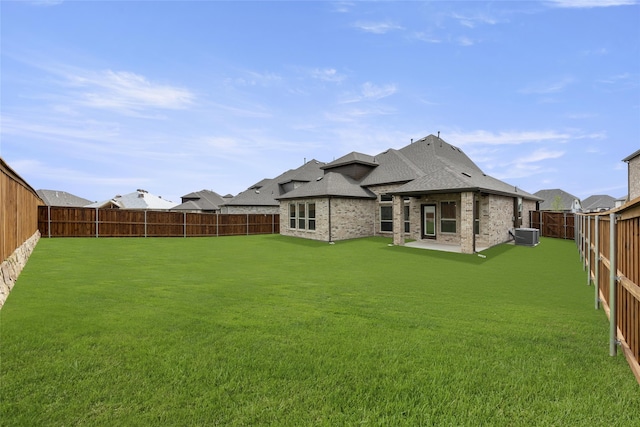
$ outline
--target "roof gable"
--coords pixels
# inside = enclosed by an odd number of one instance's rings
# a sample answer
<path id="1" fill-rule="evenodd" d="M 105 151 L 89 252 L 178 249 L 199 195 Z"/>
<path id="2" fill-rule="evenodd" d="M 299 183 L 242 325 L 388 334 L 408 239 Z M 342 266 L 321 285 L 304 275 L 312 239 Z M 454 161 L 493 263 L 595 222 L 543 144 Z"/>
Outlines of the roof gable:
<path id="1" fill-rule="evenodd" d="M 88 205 L 87 207 L 101 208 L 107 206 L 117 206 L 123 209 L 139 209 L 162 210 L 168 210 L 176 206 L 177 204 L 159 197 L 140 189 L 135 192 L 123 195 L 118 195 L 111 199 L 98 202 Z"/>
<path id="2" fill-rule="evenodd" d="M 277 198 L 281 200 L 301 198 L 322 197 L 332 196 L 337 197 L 374 199 L 377 197 L 374 193 L 360 185 L 359 182 L 348 176 L 335 172 L 327 172 L 316 180 L 298 188 Z"/>
<path id="3" fill-rule="evenodd" d="M 242 192 L 225 204 L 229 206 L 278 206 L 279 202 L 275 199 L 286 193 L 288 188 L 285 184 L 293 182 L 303 182 L 307 183 L 315 180 L 319 177 L 323 175 L 323 171 L 319 168 L 325 164 L 313 159 L 297 169 L 289 170 L 273 179 L 264 179 L 257 184 Z"/>
<path id="4" fill-rule="evenodd" d="M 535 196 L 540 197 L 542 201 L 539 206 L 540 210 L 550 210 L 557 209 L 570 211 L 575 208 L 575 202 L 580 202 L 579 198 L 561 189 L 543 189 L 545 190 L 540 190 L 534 193 Z M 559 200 L 560 206 L 555 206 L 559 203 L 555 200 Z"/>

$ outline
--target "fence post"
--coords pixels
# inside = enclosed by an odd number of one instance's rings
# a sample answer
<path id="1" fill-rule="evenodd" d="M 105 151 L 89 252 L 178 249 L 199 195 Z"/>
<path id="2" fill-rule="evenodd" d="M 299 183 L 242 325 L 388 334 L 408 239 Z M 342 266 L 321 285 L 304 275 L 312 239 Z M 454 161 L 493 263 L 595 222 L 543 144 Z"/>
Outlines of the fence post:
<path id="1" fill-rule="evenodd" d="M 600 274 L 599 270 L 599 266 L 601 258 L 600 253 L 599 225 L 599 214 L 595 218 L 595 265 L 594 281 L 595 291 L 595 309 L 598 310 L 600 305 L 599 292 L 599 278 Z"/>
<path id="2" fill-rule="evenodd" d="M 246 235 L 249 235 L 249 215 L 247 212 L 246 217 Z"/>
<path id="3" fill-rule="evenodd" d="M 183 214 L 183 237 L 186 238 L 186 233 L 187 235 L 186 228 L 186 211 L 184 211 Z"/>
<path id="4" fill-rule="evenodd" d="M 219 237 L 219 214 L 220 213 L 216 212 L 216 237 Z"/>
<path id="5" fill-rule="evenodd" d="M 48 237 L 51 238 L 51 206 L 49 205 L 47 206 L 48 214 Z"/>
<path id="6" fill-rule="evenodd" d="M 591 285 L 591 271 L 592 267 L 591 242 L 591 221 L 590 217 L 587 217 L 587 246 L 588 256 L 587 281 L 587 285 Z"/>
<path id="7" fill-rule="evenodd" d="M 99 236 L 99 209 L 100 208 L 96 207 L 96 238 L 100 237 Z"/>
<path id="8" fill-rule="evenodd" d="M 616 313 L 616 295 L 617 271 L 616 248 L 617 243 L 616 228 L 616 217 L 615 213 L 610 213 L 610 248 L 609 252 L 610 270 L 609 284 L 610 290 L 609 302 L 610 326 L 610 337 L 609 342 L 610 356 L 617 356 Z"/>

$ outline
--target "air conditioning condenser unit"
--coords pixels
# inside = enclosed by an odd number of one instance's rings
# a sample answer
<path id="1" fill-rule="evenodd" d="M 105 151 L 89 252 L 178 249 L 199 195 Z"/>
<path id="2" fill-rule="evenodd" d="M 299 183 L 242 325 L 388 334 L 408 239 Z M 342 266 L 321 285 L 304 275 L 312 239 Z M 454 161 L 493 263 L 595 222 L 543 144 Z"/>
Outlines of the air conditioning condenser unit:
<path id="1" fill-rule="evenodd" d="M 539 244 L 539 230 L 534 228 L 515 228 L 515 243 L 518 245 L 531 246 L 535 246 Z"/>

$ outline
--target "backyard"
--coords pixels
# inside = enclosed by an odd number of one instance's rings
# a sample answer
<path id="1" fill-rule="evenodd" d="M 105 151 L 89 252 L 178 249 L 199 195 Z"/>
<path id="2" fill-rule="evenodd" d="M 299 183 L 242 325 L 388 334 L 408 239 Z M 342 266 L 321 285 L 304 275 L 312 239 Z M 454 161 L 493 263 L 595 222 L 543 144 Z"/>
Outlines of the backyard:
<path id="1" fill-rule="evenodd" d="M 0 425 L 291 425 L 509 425 L 640 425 L 640 392 L 624 356 L 608 356 L 608 322 L 604 313 L 593 309 L 593 287 L 589 287 L 574 242 L 544 238 L 536 248 L 503 244 L 483 252 L 484 257 L 392 246 L 387 238 L 366 238 L 330 244 L 275 235 L 212 238 L 41 239 L 0 314 Z"/>

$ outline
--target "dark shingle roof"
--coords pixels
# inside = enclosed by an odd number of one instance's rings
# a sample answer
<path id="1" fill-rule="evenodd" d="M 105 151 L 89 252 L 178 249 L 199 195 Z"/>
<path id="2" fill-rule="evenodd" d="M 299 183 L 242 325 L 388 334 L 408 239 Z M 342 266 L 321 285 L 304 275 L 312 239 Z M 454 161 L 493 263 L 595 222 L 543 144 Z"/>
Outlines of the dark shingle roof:
<path id="1" fill-rule="evenodd" d="M 615 207 L 615 200 L 612 196 L 604 195 L 592 195 L 582 201 L 582 208 L 586 211 L 607 210 L 611 209 Z"/>
<path id="2" fill-rule="evenodd" d="M 292 182 L 310 182 L 314 181 L 319 177 L 323 176 L 323 171 L 319 168 L 325 164 L 316 160 L 311 160 L 300 167 L 296 169 L 288 171 L 273 179 L 264 179 L 257 184 L 242 192 L 225 204 L 229 206 L 278 206 L 279 202 L 275 199 L 285 194 L 281 184 Z"/>
<path id="3" fill-rule="evenodd" d="M 406 160 L 414 165 L 414 171 L 418 171 L 419 175 L 399 188 L 392 193 L 410 195 L 431 192 L 468 191 L 480 191 L 511 196 L 521 197 L 532 200 L 539 200 L 539 198 L 525 191 L 483 173 L 481 169 L 471 161 L 462 150 L 449 144 L 437 137 L 430 135 L 399 150 Z M 382 168 L 378 168 L 366 178 L 370 180 L 376 171 Z"/>
<path id="4" fill-rule="evenodd" d="M 183 203 L 171 209 L 174 210 L 189 210 L 212 211 L 219 210 L 221 206 L 226 202 L 218 193 L 210 190 L 200 190 L 202 191 L 195 192 L 182 196 Z"/>
<path id="5" fill-rule="evenodd" d="M 393 149 L 389 149 L 375 157 L 379 165 L 373 170 L 362 180 L 361 185 L 367 186 L 404 182 L 412 180 L 422 175 L 422 171 L 400 151 Z"/>
<path id="6" fill-rule="evenodd" d="M 342 174 L 334 172 L 328 172 L 315 181 L 306 184 L 279 197 L 279 200 L 316 197 L 325 197 L 330 196 L 352 198 L 366 198 L 375 199 L 377 196 L 369 190 L 363 187 L 356 181 L 352 178 Z"/>
<path id="7" fill-rule="evenodd" d="M 333 168 L 354 163 L 367 165 L 372 166 L 378 166 L 375 157 L 365 154 L 357 152 L 352 152 L 335 160 L 321 167 L 321 169 L 327 170 Z"/>
<path id="8" fill-rule="evenodd" d="M 570 210 L 573 208 L 574 200 L 580 200 L 577 197 L 567 192 L 560 189 L 546 189 L 540 190 L 533 194 L 537 196 L 544 200 L 539 205 L 540 210 L 552 210 L 558 206 L 554 206 L 556 197 L 560 197 L 560 210 Z"/>

